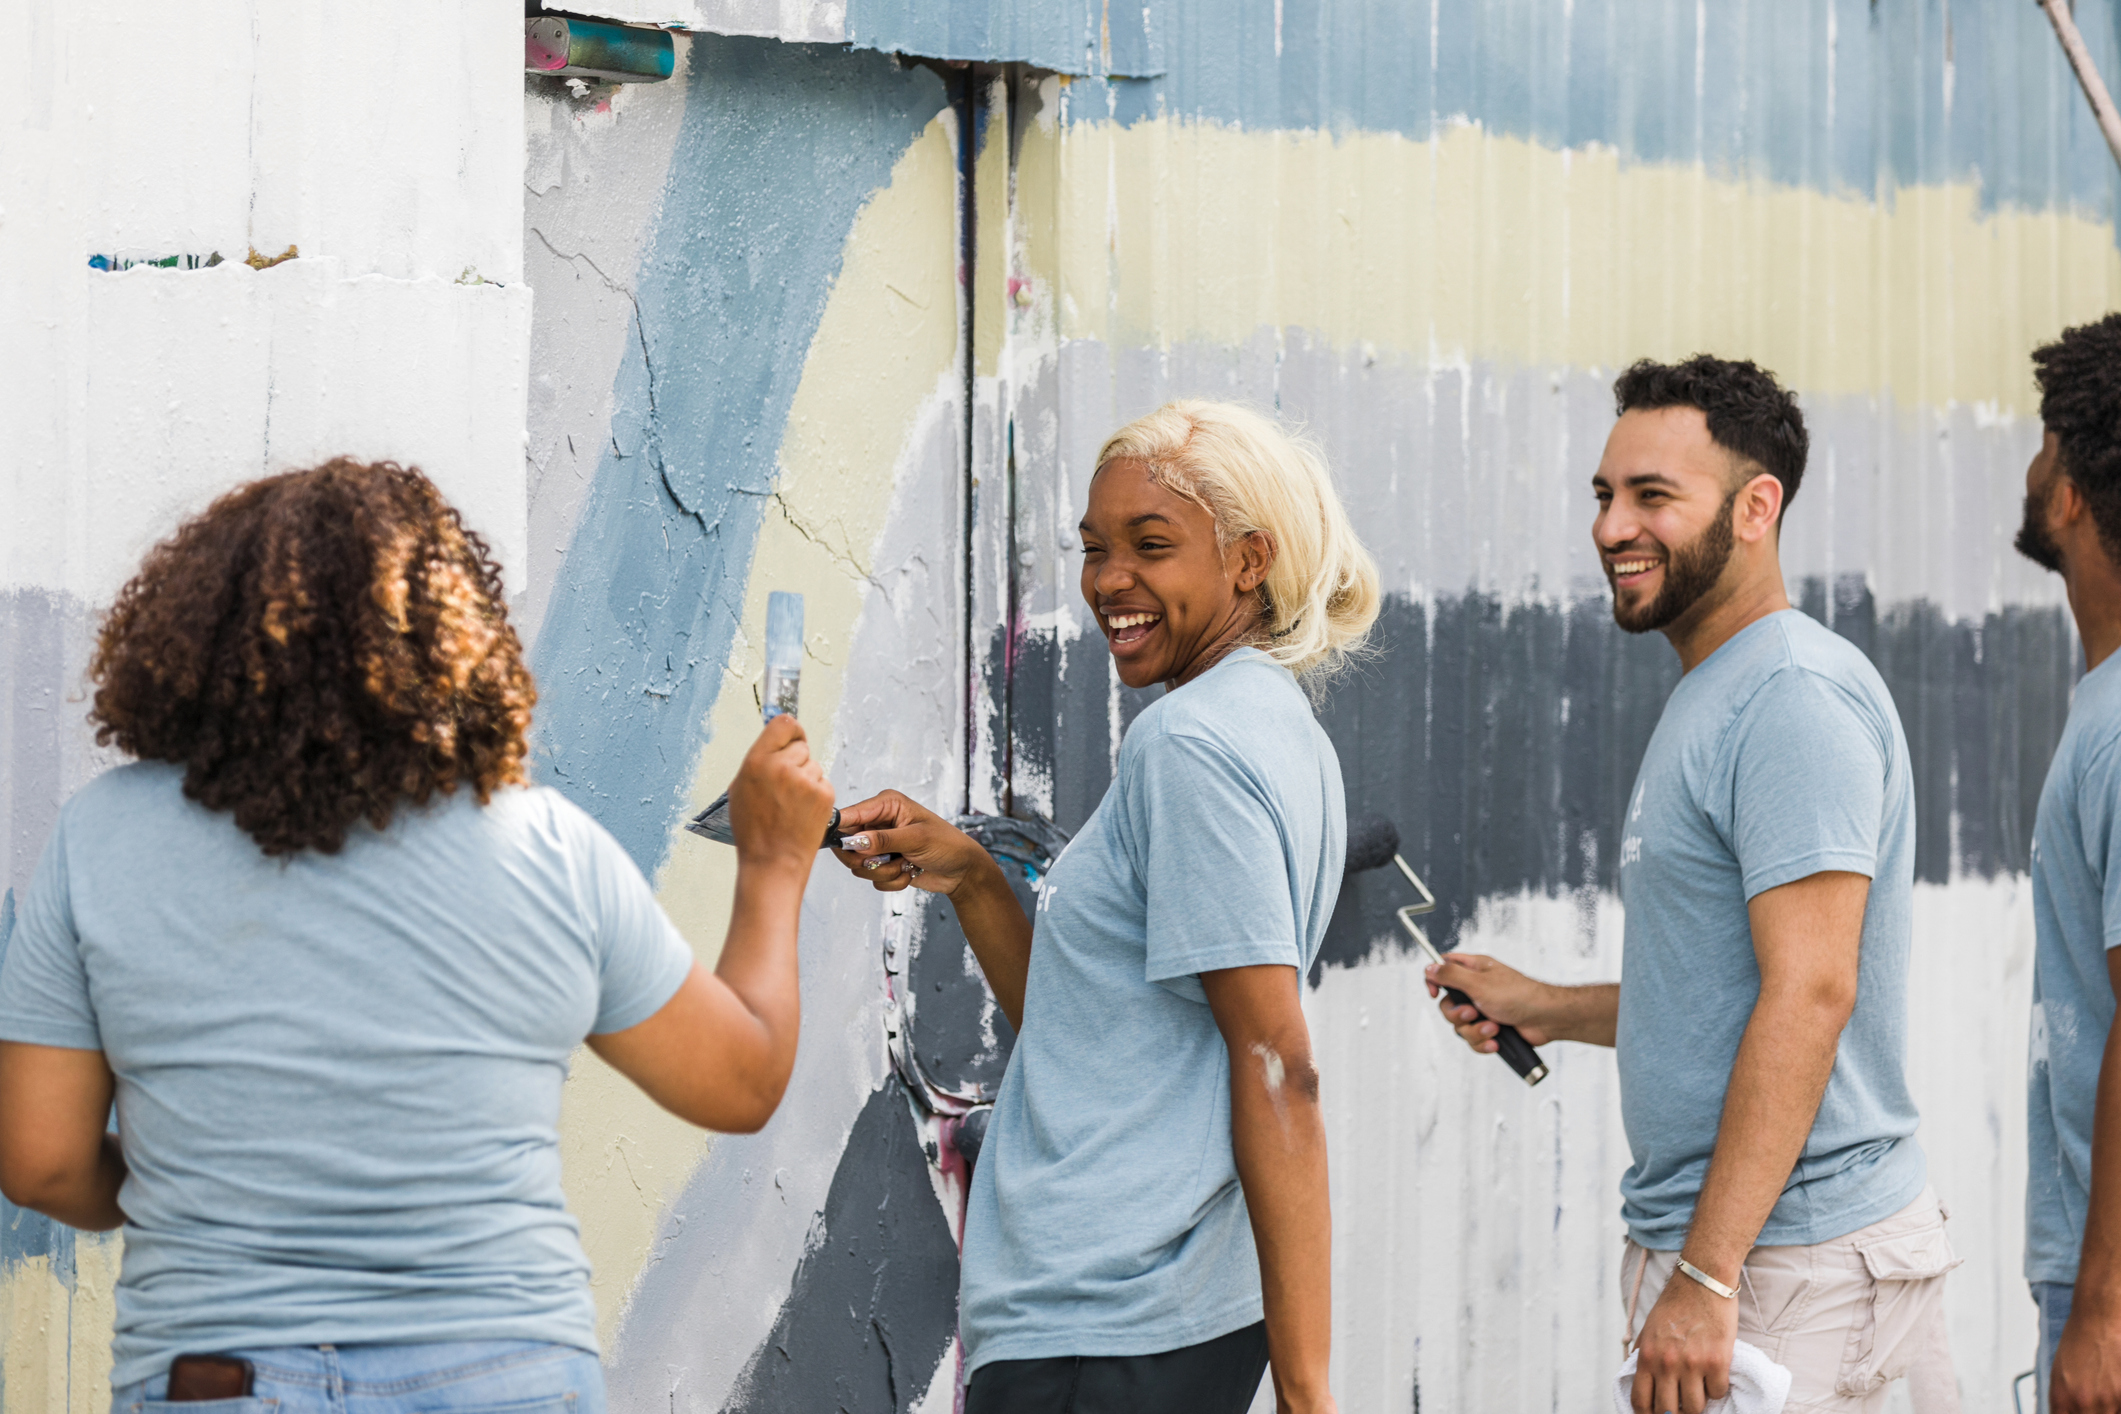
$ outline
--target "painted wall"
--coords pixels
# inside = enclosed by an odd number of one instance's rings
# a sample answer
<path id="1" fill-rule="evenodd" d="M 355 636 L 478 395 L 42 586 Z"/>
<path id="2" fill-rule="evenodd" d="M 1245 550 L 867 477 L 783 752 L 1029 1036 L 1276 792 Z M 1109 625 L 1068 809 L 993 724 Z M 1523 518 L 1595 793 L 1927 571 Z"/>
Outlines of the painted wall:
<path id="1" fill-rule="evenodd" d="M 151 544 L 221 491 L 250 478 L 343 452 L 422 465 L 496 548 L 513 588 L 523 584 L 526 490 L 522 441 L 532 322 L 522 257 L 520 19 L 514 5 L 488 0 L 436 8 L 397 0 L 365 8 L 357 24 L 329 11 L 218 0 L 173 7 L 130 0 L 88 6 L 8 0 L 0 20 L 14 47 L 19 97 L 0 121 L 0 668 L 0 946 L 62 799 L 108 762 L 85 730 L 83 674 L 97 616 Z M 7 1414 L 87 1414 L 107 1408 L 111 1295 L 120 1248 L 0 1203 L 0 1407 Z M 260 270 L 245 264 L 293 249 L 299 256 Z"/>
<path id="2" fill-rule="evenodd" d="M 537 768 L 626 843 L 703 959 L 715 956 L 733 879 L 728 854 L 677 829 L 726 782 L 754 728 L 765 593 L 801 589 L 810 611 L 803 712 L 844 800 L 893 784 L 939 804 L 1081 825 L 1144 698 L 1120 689 L 1075 597 L 1074 525 L 1096 443 L 1122 420 L 1180 393 L 1246 397 L 1305 423 L 1325 446 L 1390 588 L 1377 657 L 1324 707 L 1358 809 L 1390 812 L 1444 904 L 1447 936 L 1566 981 L 1616 975 L 1621 921 L 1611 888 L 1621 801 L 1675 667 L 1668 648 L 1612 629 L 1586 532 L 1613 371 L 1634 357 L 1711 349 L 1766 361 L 1804 397 L 1816 454 L 1783 541 L 1806 605 L 1880 662 L 1917 755 L 1921 827 L 1911 1062 L 1936 1184 L 1954 1213 L 1953 1329 L 1969 1409 L 2000 1409 L 2032 1343 L 2018 1266 L 2030 917 L 2023 877 L 2031 804 L 2066 703 L 2076 646 L 2054 584 L 2006 548 L 2037 423 L 2025 352 L 2121 301 L 2115 174 L 2036 8 L 1990 0 L 1405 5 L 1389 0 L 1159 0 L 1115 19 L 1109 6 L 717 0 L 627 14 L 692 27 L 672 82 L 588 93 L 516 76 L 516 12 L 486 3 L 348 28 L 211 3 L 175 31 L 159 8 L 15 1 L 34 86 L 0 145 L 0 429 L 9 448 L 0 516 L 0 760 L 9 885 L 24 881 L 61 798 L 103 764 L 81 727 L 80 678 L 95 615 L 153 537 L 227 484 L 341 450 L 420 461 L 501 549 L 541 682 Z M 973 1081 L 997 1067 L 1008 1040 L 938 920 L 820 871 L 805 902 L 803 1047 L 787 1105 L 758 1136 L 707 1137 L 661 1115 L 585 1052 L 567 1090 L 566 1181 L 592 1259 L 616 1409 L 945 1411 L 955 1377 L 956 1126 L 906 1090 L 889 1046 L 914 981 Z M 1349 890 L 1307 1000 L 1322 1052 L 1334 1160 L 1339 1395 L 1348 1409 L 1592 1409 L 1618 1350 L 1621 1138 L 1610 1055 L 1557 1048 L 1538 1092 L 1455 1048 L 1390 934 L 1390 881 L 1371 875 Z M 0 1210 L 0 1414 L 100 1407 L 116 1246 Z M 2077 17 L 2108 73 L 2121 72 L 2112 0 L 2082 0 Z M 211 269 L 90 270 L 87 259 L 213 255 Z M 891 52 L 1016 65 L 967 70 Z"/>
<path id="3" fill-rule="evenodd" d="M 727 863 L 672 829 L 727 778 L 752 720 L 762 590 L 794 586 L 848 606 L 819 619 L 834 778 L 847 798 L 891 782 L 941 803 L 1082 823 L 1141 699 L 1118 688 L 1077 604 L 1072 526 L 1096 442 L 1121 420 L 1182 392 L 1247 397 L 1306 423 L 1326 446 L 1392 588 L 1378 658 L 1325 706 L 1358 808 L 1391 812 L 1447 906 L 1445 933 L 1565 980 L 1615 975 L 1621 923 L 1611 890 L 1621 800 L 1676 667 L 1667 648 L 1614 630 L 1588 543 L 1588 476 L 1611 418 L 1610 376 L 1632 357 L 1709 349 L 1761 358 L 1802 392 L 1818 449 L 1784 544 L 1805 605 L 1874 654 L 1900 702 L 1923 782 L 1914 1065 L 1930 1155 L 1965 1255 L 1951 1307 L 1969 1408 L 1999 1408 L 2032 1346 L 2018 1259 L 2028 817 L 2074 674 L 2074 640 L 2053 584 L 2006 549 L 2036 424 L 2025 353 L 2121 297 L 2112 171 L 2036 12 L 1934 5 L 1454 7 L 1154 5 L 1166 72 L 1146 80 L 902 68 L 868 53 L 853 0 L 829 50 L 696 35 L 687 82 L 599 113 L 548 107 L 553 146 L 530 216 L 603 244 L 597 267 L 638 301 L 628 308 L 560 241 L 527 240 L 546 331 L 559 281 L 643 333 L 564 373 L 569 409 L 532 428 L 585 501 L 539 644 L 546 678 L 588 658 L 562 631 L 602 644 L 581 716 L 547 717 L 551 769 L 629 840 L 708 955 Z M 585 1075 L 582 1136 L 628 1238 L 600 1254 L 618 1398 L 720 1410 L 947 1407 L 949 1227 L 903 1209 L 924 1168 L 946 1224 L 957 1212 L 946 1130 L 894 1086 L 886 992 L 940 932 L 825 876 L 810 891 L 809 1029 L 790 1108 L 760 1137 L 702 1142 L 635 1113 Z M 1351 889 L 1310 995 L 1334 1124 L 1341 1397 L 1353 1408 L 1589 1408 L 1618 1347 L 1616 1176 L 1625 1163 L 1610 1056 L 1563 1050 L 1537 1093 L 1455 1050 L 1390 933 L 1391 882 L 1375 875 Z M 724 370 L 726 332 L 688 317 L 740 260 L 748 283 L 723 301 L 753 343 L 808 339 L 787 414 L 765 382 L 718 374 L 711 397 L 755 389 L 706 446 L 638 392 L 645 367 L 688 358 Z M 782 273 L 778 221 L 844 199 L 805 154 L 752 145 L 725 104 L 782 64 L 776 121 L 801 113 L 841 165 L 889 164 L 818 252 L 822 294 Z M 820 486 L 802 390 L 830 368 L 838 411 L 866 430 L 831 494 L 865 483 L 883 498 L 841 538 L 757 489 L 754 429 L 782 425 L 781 497 Z M 733 539 L 757 527 L 719 683 L 674 678 L 663 617 L 700 604 L 696 531 Z M 805 176 L 748 215 L 728 204 L 760 160 Z M 663 205 L 632 233 L 600 216 L 619 180 L 649 209 L 657 179 Z M 932 25 L 1006 30 L 1004 7 L 929 7 Z M 690 777 L 669 756 L 701 717 L 711 732 Z M 674 242 L 688 242 L 691 286 L 673 292 L 659 270 Z M 2096 47 L 2114 53 L 2113 7 L 2082 5 Z"/>

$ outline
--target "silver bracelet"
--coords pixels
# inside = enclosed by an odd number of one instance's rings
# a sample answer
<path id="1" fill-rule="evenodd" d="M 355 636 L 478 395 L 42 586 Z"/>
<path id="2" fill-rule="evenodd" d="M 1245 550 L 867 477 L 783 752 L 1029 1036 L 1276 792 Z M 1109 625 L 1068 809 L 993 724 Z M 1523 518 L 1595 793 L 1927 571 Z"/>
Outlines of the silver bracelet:
<path id="1" fill-rule="evenodd" d="M 1737 1288 L 1726 1285 L 1693 1265 L 1682 1257 L 1677 1262 L 1678 1270 L 1715 1294 L 1726 1299 L 1735 1299 L 1738 1294 Z"/>

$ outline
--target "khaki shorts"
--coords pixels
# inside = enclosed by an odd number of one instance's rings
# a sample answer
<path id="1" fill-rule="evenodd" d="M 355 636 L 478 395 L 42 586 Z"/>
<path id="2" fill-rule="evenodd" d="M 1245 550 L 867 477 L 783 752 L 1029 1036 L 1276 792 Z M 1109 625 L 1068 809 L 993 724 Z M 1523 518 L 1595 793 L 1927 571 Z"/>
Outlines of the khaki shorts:
<path id="1" fill-rule="evenodd" d="M 1906 1375 L 1914 1414 L 1961 1414 L 1942 1302 L 1945 1274 L 1960 1263 L 1945 1232 L 1947 1212 L 1927 1187 L 1917 1200 L 1891 1217 L 1842 1237 L 1809 1246 L 1754 1247 L 1741 1270 L 1737 1335 L 1792 1372 L 1793 1381 L 1786 1414 L 1874 1414 L 1884 1408 L 1888 1383 Z M 1673 1278 L 1679 1253 L 1646 1250 L 1629 1239 L 1621 1269 L 1621 1293 L 1627 1312 L 1627 1341 L 1631 1348 L 1666 1282 Z"/>

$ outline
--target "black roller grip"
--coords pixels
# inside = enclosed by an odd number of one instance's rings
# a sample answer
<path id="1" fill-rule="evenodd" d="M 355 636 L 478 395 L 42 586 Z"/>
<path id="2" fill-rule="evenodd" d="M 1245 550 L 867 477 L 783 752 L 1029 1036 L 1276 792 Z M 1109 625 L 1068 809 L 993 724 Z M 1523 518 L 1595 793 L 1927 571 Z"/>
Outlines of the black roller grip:
<path id="1" fill-rule="evenodd" d="M 1537 1052 L 1512 1025 L 1500 1024 L 1496 1040 L 1500 1057 L 1529 1085 L 1537 1085 L 1547 1076 L 1548 1070 Z M 1473 1006 L 1471 997 L 1456 988 L 1445 988 L 1445 995 L 1456 1006 Z M 1485 1014 L 1479 1014 L 1479 1020 L 1486 1020 Z"/>

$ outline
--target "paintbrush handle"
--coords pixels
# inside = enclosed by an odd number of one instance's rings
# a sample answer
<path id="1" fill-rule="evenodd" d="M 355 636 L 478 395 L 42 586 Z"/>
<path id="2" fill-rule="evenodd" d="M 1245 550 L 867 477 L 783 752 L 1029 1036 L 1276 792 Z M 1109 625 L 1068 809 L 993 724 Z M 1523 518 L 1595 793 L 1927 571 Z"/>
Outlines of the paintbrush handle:
<path id="1" fill-rule="evenodd" d="M 1497 1040 L 1499 1054 L 1528 1085 L 1536 1085 L 1546 1077 L 1548 1070 L 1536 1051 L 1511 1024 L 1499 1024 Z M 1446 988 L 1446 995 L 1454 1005 L 1464 1006 L 1474 1005 L 1469 995 L 1455 988 Z M 1479 1014 L 1478 1020 L 1487 1020 L 1484 1014 Z"/>

